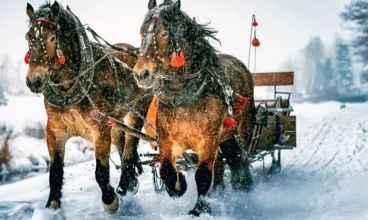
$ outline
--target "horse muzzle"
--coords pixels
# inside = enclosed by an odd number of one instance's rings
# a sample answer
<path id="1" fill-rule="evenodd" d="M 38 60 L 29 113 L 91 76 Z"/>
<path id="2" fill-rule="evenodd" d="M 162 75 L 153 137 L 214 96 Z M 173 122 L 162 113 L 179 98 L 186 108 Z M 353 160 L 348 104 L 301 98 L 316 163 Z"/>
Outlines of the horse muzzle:
<path id="1" fill-rule="evenodd" d="M 39 76 L 41 75 L 37 75 L 32 77 L 27 77 L 26 80 L 27 87 L 29 88 L 31 92 L 36 93 L 42 93 L 44 91 L 46 83 L 45 82 L 45 77 Z"/>
<path id="2" fill-rule="evenodd" d="M 153 73 L 151 73 L 147 70 L 143 70 L 142 72 L 138 73 L 135 71 L 133 72 L 135 80 L 136 80 L 137 84 L 140 88 L 147 89 L 153 88 L 155 80 L 154 79 Z"/>

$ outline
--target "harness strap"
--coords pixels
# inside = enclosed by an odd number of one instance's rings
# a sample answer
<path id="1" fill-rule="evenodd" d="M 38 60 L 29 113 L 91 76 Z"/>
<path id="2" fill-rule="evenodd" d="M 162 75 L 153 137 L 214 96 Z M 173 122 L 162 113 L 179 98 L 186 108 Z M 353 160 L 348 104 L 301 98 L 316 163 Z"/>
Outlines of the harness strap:
<path id="1" fill-rule="evenodd" d="M 138 56 L 137 52 L 136 52 L 129 50 L 124 49 L 113 45 L 108 42 L 103 38 L 99 35 L 92 29 L 87 25 L 84 26 L 86 26 L 86 30 L 90 32 L 95 40 L 99 42 L 98 38 L 99 39 L 100 39 L 107 45 L 113 49 L 118 51 L 126 53 L 135 57 L 139 57 Z"/>
<path id="2" fill-rule="evenodd" d="M 195 78 L 201 75 L 202 74 L 202 70 L 199 71 L 193 74 L 181 75 L 167 75 L 157 74 L 156 77 L 160 79 L 171 81 L 177 81 L 189 79 Z"/>

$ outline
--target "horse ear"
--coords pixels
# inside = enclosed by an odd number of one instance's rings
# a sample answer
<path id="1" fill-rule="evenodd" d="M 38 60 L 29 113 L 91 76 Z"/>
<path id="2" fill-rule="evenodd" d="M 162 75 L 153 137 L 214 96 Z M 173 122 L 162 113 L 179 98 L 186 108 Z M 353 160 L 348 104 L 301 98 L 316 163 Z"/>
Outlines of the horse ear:
<path id="1" fill-rule="evenodd" d="M 51 11 L 54 17 L 58 17 L 60 8 L 60 5 L 59 4 L 56 0 L 51 7 Z"/>
<path id="2" fill-rule="evenodd" d="M 181 7 L 181 3 L 180 0 L 178 0 L 174 3 L 173 8 L 175 12 L 179 12 Z"/>
<path id="3" fill-rule="evenodd" d="M 32 18 L 30 17 L 34 14 L 34 10 L 32 6 L 28 3 L 27 4 L 26 12 L 29 18 Z"/>
<path id="4" fill-rule="evenodd" d="M 150 0 L 148 4 L 148 9 L 151 10 L 151 9 L 156 7 L 157 5 L 157 4 L 156 0 Z"/>

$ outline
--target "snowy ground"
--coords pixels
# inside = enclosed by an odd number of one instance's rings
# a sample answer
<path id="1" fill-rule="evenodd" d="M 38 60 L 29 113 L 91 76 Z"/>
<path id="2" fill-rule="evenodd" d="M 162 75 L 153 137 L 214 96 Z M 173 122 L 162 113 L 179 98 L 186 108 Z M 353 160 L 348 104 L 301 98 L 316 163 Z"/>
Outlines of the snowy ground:
<path id="1" fill-rule="evenodd" d="M 205 215 L 200 218 L 208 219 L 368 219 L 368 116 L 365 112 L 368 104 L 347 104 L 346 109 L 340 109 L 340 104 L 331 102 L 322 104 L 299 104 L 294 106 L 298 117 L 298 147 L 292 151 L 283 152 L 283 169 L 281 173 L 272 177 L 267 181 L 262 181 L 260 177 L 256 177 L 256 183 L 254 191 L 247 195 L 235 195 L 227 188 L 225 195 L 212 197 L 213 216 Z M 189 187 L 185 195 L 177 200 L 170 199 L 165 192 L 160 194 L 155 193 L 152 186 L 152 176 L 149 167 L 145 167 L 145 172 L 140 178 L 140 190 L 135 196 L 123 199 L 118 213 L 111 215 L 103 212 L 100 198 L 101 193 L 94 178 L 95 161 L 89 161 L 65 168 L 63 208 L 55 213 L 44 209 L 48 194 L 48 175 L 45 174 L 18 182 L 0 186 L 0 219 L 116 219 L 192 219 L 185 214 L 194 206 L 196 195 L 194 176 L 192 172 L 186 174 Z M 111 182 L 113 186 L 117 186 L 120 174 L 116 169 L 111 169 Z M 260 170 L 260 164 L 254 164 L 255 171 Z M 116 153 L 112 157 L 118 161 Z"/>
<path id="2" fill-rule="evenodd" d="M 10 146 L 11 159 L 9 163 L 2 172 L 29 172 L 37 168 L 42 169 L 46 169 L 49 158 L 45 140 L 44 137 L 47 118 L 43 103 L 43 97 L 31 96 L 12 96 L 8 98 L 8 106 L 0 106 L 0 148 L 2 147 L 5 135 L 11 131 L 11 137 L 9 142 Z M 74 164 L 80 162 L 90 160 L 94 157 L 93 146 L 86 141 L 80 138 L 72 138 L 66 145 L 68 156 L 65 161 L 66 165 Z"/>

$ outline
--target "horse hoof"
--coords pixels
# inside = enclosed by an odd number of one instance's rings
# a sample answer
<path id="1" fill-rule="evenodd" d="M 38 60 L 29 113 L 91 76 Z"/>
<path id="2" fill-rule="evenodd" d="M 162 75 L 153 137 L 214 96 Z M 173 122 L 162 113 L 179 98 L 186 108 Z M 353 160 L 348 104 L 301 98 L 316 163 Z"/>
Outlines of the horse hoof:
<path id="1" fill-rule="evenodd" d="M 129 184 L 127 191 L 127 195 L 130 196 L 131 196 L 135 195 L 138 191 L 139 187 L 139 183 L 138 179 L 135 179 L 134 183 L 132 180 L 131 184 Z"/>
<path id="2" fill-rule="evenodd" d="M 179 176 L 178 174 L 179 179 L 176 183 L 172 190 L 169 187 L 165 186 L 168 193 L 170 197 L 177 198 L 181 197 L 186 191 L 187 189 L 187 185 L 186 180 L 183 174 L 179 172 Z"/>
<path id="3" fill-rule="evenodd" d="M 190 210 L 188 214 L 195 217 L 199 217 L 202 214 L 211 214 L 211 210 L 208 204 L 206 203 L 197 203 L 195 207 L 191 211 Z"/>
<path id="4" fill-rule="evenodd" d="M 53 201 L 49 201 L 46 205 L 46 208 L 48 208 L 56 211 L 57 210 L 60 208 L 60 202 L 55 200 L 51 200 Z"/>
<path id="5" fill-rule="evenodd" d="M 103 207 L 106 212 L 113 213 L 117 211 L 119 207 L 119 200 L 117 195 L 115 193 L 115 197 L 112 203 L 110 204 L 104 204 L 103 202 Z"/>
<path id="6" fill-rule="evenodd" d="M 126 181 L 121 181 L 119 185 L 116 190 L 116 191 L 119 195 L 124 196 L 128 195 L 129 196 L 134 195 L 138 192 L 139 186 L 139 182 L 137 178 L 133 178 L 135 179 L 131 179 L 128 184 Z"/>

